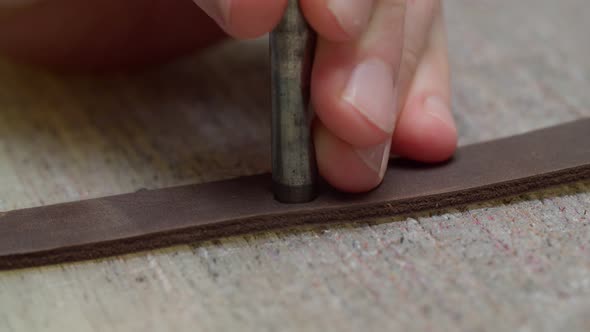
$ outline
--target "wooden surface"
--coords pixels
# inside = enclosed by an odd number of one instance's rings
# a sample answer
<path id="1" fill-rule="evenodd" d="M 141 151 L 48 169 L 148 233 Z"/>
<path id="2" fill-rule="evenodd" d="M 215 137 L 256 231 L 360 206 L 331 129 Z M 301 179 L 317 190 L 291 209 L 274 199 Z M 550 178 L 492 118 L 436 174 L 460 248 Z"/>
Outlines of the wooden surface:
<path id="1" fill-rule="evenodd" d="M 461 209 L 425 213 L 400 218 L 251 235 L 92 262 L 0 273 L 0 331 L 71 331 L 318 330 L 451 330 L 588 331 L 590 324 L 590 186 L 587 182 Z M 0 61 L 0 211 L 160 187 L 208 181 L 269 170 L 269 110 L 266 48 L 263 42 L 228 45 L 198 57 L 132 77 L 101 78 L 61 77 Z M 495 138 L 590 116 L 590 45 L 588 39 L 590 8 L 585 0 L 486 1 L 450 0 L 446 3 L 452 56 L 455 111 L 460 128 L 462 144 Z"/>

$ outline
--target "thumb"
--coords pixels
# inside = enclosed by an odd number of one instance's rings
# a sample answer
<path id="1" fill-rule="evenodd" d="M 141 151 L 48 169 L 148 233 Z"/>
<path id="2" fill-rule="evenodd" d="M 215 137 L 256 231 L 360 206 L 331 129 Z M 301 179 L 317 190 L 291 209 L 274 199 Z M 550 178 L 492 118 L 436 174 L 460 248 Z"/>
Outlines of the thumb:
<path id="1" fill-rule="evenodd" d="M 270 31 L 278 24 L 287 5 L 287 0 L 192 0 L 216 22 L 228 34 L 236 38 L 245 39 L 258 37 Z"/>
<path id="2" fill-rule="evenodd" d="M 67 70 L 112 70 L 143 66 L 167 61 L 209 45 L 226 36 L 211 19 L 190 0 L 0 0 L 0 56 L 5 56 L 19 62 L 39 64 Z"/>

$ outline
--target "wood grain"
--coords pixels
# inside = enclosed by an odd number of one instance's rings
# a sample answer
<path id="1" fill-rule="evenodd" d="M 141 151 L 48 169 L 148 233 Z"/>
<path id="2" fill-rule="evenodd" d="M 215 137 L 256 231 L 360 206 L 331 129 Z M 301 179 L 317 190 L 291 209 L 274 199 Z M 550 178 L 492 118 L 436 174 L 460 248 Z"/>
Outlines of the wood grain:
<path id="1" fill-rule="evenodd" d="M 515 198 L 434 214 L 423 214 L 327 228 L 307 228 L 232 238 L 82 264 L 0 273 L 0 331 L 48 330 L 108 331 L 279 330 L 327 329 L 356 330 L 491 330 L 586 331 L 590 325 L 590 183 L 586 182 Z M 259 41 L 242 44 L 231 44 L 182 62 L 130 77 L 97 78 L 61 76 L 0 62 L 0 211 L 160 187 L 215 180 L 269 170 L 269 110 L 266 46 Z M 590 27 L 588 2 L 581 0 L 471 1 L 450 0 L 446 3 L 453 68 L 454 106 L 463 144 L 508 136 L 590 115 L 590 49 L 586 33 Z"/>

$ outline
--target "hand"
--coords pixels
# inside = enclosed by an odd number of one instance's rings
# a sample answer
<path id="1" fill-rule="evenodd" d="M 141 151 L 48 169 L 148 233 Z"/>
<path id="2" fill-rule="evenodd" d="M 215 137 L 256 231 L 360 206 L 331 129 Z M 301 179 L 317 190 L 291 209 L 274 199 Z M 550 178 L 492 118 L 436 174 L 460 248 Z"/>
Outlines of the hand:
<path id="1" fill-rule="evenodd" d="M 312 100 L 319 119 L 314 128 L 314 135 L 318 164 L 322 176 L 338 189 L 354 192 L 371 190 L 381 182 L 390 152 L 415 160 L 427 162 L 445 161 L 453 154 L 457 143 L 457 135 L 450 109 L 449 70 L 445 29 L 440 0 L 300 0 L 305 15 L 319 36 L 312 81 Z M 141 65 L 165 60 L 210 44 L 224 37 L 224 32 L 236 38 L 252 38 L 268 32 L 280 21 L 287 0 L 194 0 L 202 11 L 187 0 L 0 0 L 0 51 L 21 59 L 45 64 L 90 67 Z M 218 24 L 207 18 L 204 11 Z"/>

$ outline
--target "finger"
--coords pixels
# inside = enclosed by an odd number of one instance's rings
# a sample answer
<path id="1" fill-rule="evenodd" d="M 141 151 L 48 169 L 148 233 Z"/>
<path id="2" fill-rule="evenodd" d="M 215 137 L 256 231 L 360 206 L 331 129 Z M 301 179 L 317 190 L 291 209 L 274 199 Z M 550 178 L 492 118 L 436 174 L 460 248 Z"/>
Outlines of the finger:
<path id="1" fill-rule="evenodd" d="M 316 150 L 316 157 L 319 171 L 322 177 L 336 189 L 347 192 L 366 192 L 378 186 L 382 180 L 387 164 L 391 140 L 388 140 L 380 146 L 372 149 L 364 150 L 358 150 L 332 133 L 319 121 L 314 126 L 314 142 Z"/>
<path id="2" fill-rule="evenodd" d="M 430 40 L 433 23 L 436 16 L 442 9 L 442 5 L 440 0 L 423 0 L 421 1 L 408 1 L 406 8 L 406 17 L 404 29 L 404 46 L 401 60 L 400 71 L 398 79 L 398 86 L 399 92 L 398 107 L 403 108 L 407 97 L 408 91 L 413 80 L 418 65 L 422 59 L 423 54 Z"/>
<path id="3" fill-rule="evenodd" d="M 325 39 L 331 41 L 349 41 L 357 39 L 365 30 L 369 22 L 375 0 L 300 0 L 301 7 L 309 23 L 320 36 Z"/>
<path id="4" fill-rule="evenodd" d="M 253 38 L 258 37 L 272 30 L 272 28 L 278 24 L 287 5 L 287 0 L 193 0 L 200 7 L 212 18 L 230 35 L 236 38 Z"/>
<path id="5" fill-rule="evenodd" d="M 346 43 L 336 43 L 320 38 L 316 55 L 312 79 L 312 100 L 317 114 L 326 128 L 343 141 L 358 147 L 367 147 L 385 142 L 393 133 L 396 115 L 396 79 L 400 62 L 403 38 L 403 29 L 405 10 L 405 0 L 378 0 L 375 6 L 371 21 L 367 29 L 359 40 Z"/>
<path id="6" fill-rule="evenodd" d="M 99 69 L 106 67 L 116 67 L 139 66 L 167 60 L 220 40 L 225 35 L 211 19 L 190 0 L 65 0 L 17 1 L 0 2 L 0 53 L 21 61 L 72 68 Z"/>
<path id="7" fill-rule="evenodd" d="M 457 144 L 457 132 L 451 111 L 451 98 L 446 34 L 443 19 L 442 11 L 439 11 L 433 24 L 425 51 L 417 67 L 414 78 L 409 86 L 408 98 L 403 111 L 400 116 L 396 130 L 393 137 L 393 151 L 402 156 L 416 160 L 427 162 L 438 162 L 446 160 L 455 152 Z"/>
<path id="8" fill-rule="evenodd" d="M 321 122 L 314 131 L 314 137 L 319 170 L 323 177 L 336 188 L 350 192 L 367 191 L 377 186 L 381 181 L 386 168 L 396 116 L 396 79 L 402 51 L 405 0 L 378 0 L 375 5 L 372 17 L 367 29 L 357 41 L 345 43 L 335 43 L 321 38 L 318 44 L 312 79 L 312 96 L 315 109 Z"/>

